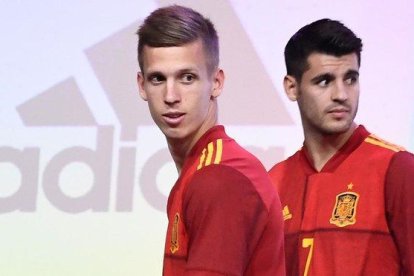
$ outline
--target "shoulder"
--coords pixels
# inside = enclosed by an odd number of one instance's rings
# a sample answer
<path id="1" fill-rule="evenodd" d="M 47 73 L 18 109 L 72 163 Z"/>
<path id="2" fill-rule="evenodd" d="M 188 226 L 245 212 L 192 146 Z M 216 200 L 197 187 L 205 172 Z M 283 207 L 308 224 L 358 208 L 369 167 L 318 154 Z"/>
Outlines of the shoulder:
<path id="1" fill-rule="evenodd" d="M 236 171 L 250 180 L 252 184 L 256 185 L 256 184 L 268 181 L 268 177 L 266 169 L 258 158 L 240 145 L 233 139 L 219 139 L 209 143 L 204 149 L 199 159 L 199 163 L 197 167 L 197 174 L 202 173 L 207 173 L 211 170 L 218 171 L 223 171 L 220 173 L 225 173 L 231 176 L 237 175 Z M 209 171 L 204 172 L 205 168 L 209 168 Z"/>
<path id="2" fill-rule="evenodd" d="M 241 170 L 244 168 L 261 167 L 259 168 L 265 169 L 259 159 L 241 146 L 233 139 L 228 137 L 225 137 L 212 140 L 208 143 L 205 146 L 201 151 L 201 153 L 198 159 L 198 163 L 197 170 L 207 167 L 211 165 L 224 165 L 232 167 L 236 169 Z"/>
<path id="3" fill-rule="evenodd" d="M 414 195 L 414 156 L 412 153 L 405 151 L 399 151 L 393 155 L 388 167 L 386 175 L 385 186 L 385 190 L 386 196 L 389 200 L 394 199 L 394 201 L 389 201 L 398 204 L 402 202 L 402 199 L 407 197 L 412 198 Z"/>
<path id="4" fill-rule="evenodd" d="M 400 151 L 394 154 L 392 161 L 392 162 L 403 166 L 406 165 L 413 165 L 414 163 L 414 154 L 410 152 L 403 150 L 404 151 Z"/>
<path id="5" fill-rule="evenodd" d="M 185 202 L 196 201 L 209 204 L 209 202 L 213 203 L 229 201 L 234 201 L 234 203 L 238 203 L 249 200 L 259 202 L 267 207 L 270 203 L 270 201 L 275 200 L 276 191 L 272 186 L 265 170 L 262 175 L 264 181 L 258 185 L 254 181 L 235 167 L 219 164 L 204 167 L 196 172 L 191 179 L 187 187 L 185 195 Z"/>
<path id="6" fill-rule="evenodd" d="M 289 167 L 297 165 L 299 162 L 301 151 L 302 150 L 298 150 L 298 151 L 286 159 L 277 163 L 269 170 L 269 174 L 271 177 L 279 174 L 284 171 Z"/>
<path id="7" fill-rule="evenodd" d="M 390 142 L 375 135 L 369 134 L 364 140 L 358 148 L 353 152 L 353 156 L 358 159 L 362 161 L 366 164 L 370 164 L 371 167 L 380 170 L 386 169 L 392 166 L 393 161 L 396 157 L 397 161 L 397 165 L 399 163 L 398 159 L 400 159 L 401 153 L 404 157 L 406 155 L 406 151 L 403 147 L 396 144 Z"/>
<path id="8" fill-rule="evenodd" d="M 243 185 L 248 185 L 250 181 L 247 176 L 246 176 L 236 168 L 232 166 L 225 164 L 222 163 L 218 164 L 213 164 L 208 166 L 204 166 L 198 169 L 194 174 L 191 180 L 191 183 L 203 183 L 207 182 L 211 183 L 211 186 L 217 186 L 222 183 L 226 183 L 226 180 L 236 179 L 240 180 Z"/>
<path id="9" fill-rule="evenodd" d="M 389 150 L 390 151 L 394 152 L 405 151 L 404 147 L 394 144 L 383 139 L 373 134 L 369 134 L 365 139 L 364 142 L 368 144 L 372 145 L 379 149 Z"/>
<path id="10" fill-rule="evenodd" d="M 407 151 L 399 151 L 394 154 L 391 160 L 389 167 L 389 171 L 388 175 L 393 174 L 396 176 L 402 177 L 403 176 L 409 174 L 414 176 L 414 154 L 411 153 Z"/>

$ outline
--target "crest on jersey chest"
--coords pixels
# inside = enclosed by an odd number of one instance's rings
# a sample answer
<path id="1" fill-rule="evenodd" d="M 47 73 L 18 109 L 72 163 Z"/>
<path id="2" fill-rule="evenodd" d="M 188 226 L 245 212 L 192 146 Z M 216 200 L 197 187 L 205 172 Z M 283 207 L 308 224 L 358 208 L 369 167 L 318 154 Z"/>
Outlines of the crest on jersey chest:
<path id="1" fill-rule="evenodd" d="M 356 224 L 356 214 L 359 197 L 359 194 L 352 191 L 353 185 L 351 182 L 348 186 L 348 191 L 341 193 L 336 196 L 336 200 L 330 220 L 330 223 L 335 225 L 339 227 L 344 227 L 350 225 Z"/>

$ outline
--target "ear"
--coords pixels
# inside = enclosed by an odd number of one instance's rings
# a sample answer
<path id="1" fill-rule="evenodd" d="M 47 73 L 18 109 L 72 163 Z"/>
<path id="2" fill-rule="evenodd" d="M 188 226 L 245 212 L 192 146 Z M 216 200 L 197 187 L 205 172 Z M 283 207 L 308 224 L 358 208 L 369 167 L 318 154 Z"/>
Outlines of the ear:
<path id="1" fill-rule="evenodd" d="M 141 97 L 144 101 L 147 101 L 147 94 L 144 87 L 145 80 L 144 76 L 142 72 L 138 72 L 137 75 L 137 81 L 139 89 L 139 93 Z"/>
<path id="2" fill-rule="evenodd" d="M 292 101 L 296 101 L 298 98 L 299 88 L 299 84 L 296 79 L 296 78 L 290 75 L 286 75 L 284 78 L 283 83 L 286 95 Z"/>
<path id="3" fill-rule="evenodd" d="M 224 72 L 223 70 L 219 68 L 219 69 L 216 70 L 212 77 L 213 79 L 213 84 L 211 96 L 213 98 L 215 98 L 219 96 L 223 90 L 225 77 Z"/>

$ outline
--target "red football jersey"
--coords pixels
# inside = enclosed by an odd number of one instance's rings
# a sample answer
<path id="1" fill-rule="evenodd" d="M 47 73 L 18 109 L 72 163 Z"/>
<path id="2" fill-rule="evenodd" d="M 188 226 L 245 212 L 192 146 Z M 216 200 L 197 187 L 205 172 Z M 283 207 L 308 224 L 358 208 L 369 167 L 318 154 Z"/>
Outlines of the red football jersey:
<path id="1" fill-rule="evenodd" d="M 414 239 L 406 237 L 408 226 L 404 228 L 391 223 L 390 217 L 399 215 L 388 205 L 395 191 L 388 191 L 386 185 L 389 180 L 389 168 L 392 161 L 401 149 L 369 134 L 361 125 L 349 140 L 320 172 L 316 171 L 308 160 L 304 147 L 291 157 L 272 168 L 269 173 L 279 193 L 282 202 L 285 225 L 285 243 L 287 275 L 397 275 L 404 270 L 407 275 L 412 275 L 413 243 Z M 405 185 L 414 183 L 414 164 L 412 155 L 410 155 L 411 172 L 408 181 L 404 180 Z M 400 250 L 403 243 L 411 243 L 405 251 Z M 406 220 L 413 234 L 412 218 Z M 407 206 L 413 211 L 414 203 Z M 414 187 L 411 186 L 409 193 L 413 194 Z M 400 243 L 396 242 L 396 236 L 400 236 Z M 406 263 L 402 266 L 402 255 Z"/>
<path id="2" fill-rule="evenodd" d="M 280 202 L 276 192 L 263 166 L 256 158 L 241 147 L 232 139 L 226 135 L 222 126 L 216 126 L 205 133 L 195 145 L 186 159 L 180 176 L 170 193 L 167 210 L 169 222 L 165 248 L 164 265 L 164 275 L 184 275 L 188 273 L 192 275 L 199 273 L 217 275 L 284 275 L 283 224 Z"/>

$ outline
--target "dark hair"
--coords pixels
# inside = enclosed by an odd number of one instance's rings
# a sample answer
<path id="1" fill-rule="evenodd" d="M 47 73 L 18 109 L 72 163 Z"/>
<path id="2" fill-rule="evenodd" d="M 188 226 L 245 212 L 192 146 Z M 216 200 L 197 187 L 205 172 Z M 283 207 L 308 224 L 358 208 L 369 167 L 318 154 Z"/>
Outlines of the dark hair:
<path id="1" fill-rule="evenodd" d="M 328 19 L 321 19 L 303 27 L 290 38 L 285 48 L 285 61 L 288 75 L 291 75 L 300 81 L 303 74 L 309 67 L 307 60 L 312 53 L 320 53 L 332 55 L 339 57 L 340 56 L 355 53 L 357 54 L 358 64 L 360 67 L 361 61 L 362 41 L 352 31 L 339 21 Z"/>
<path id="2" fill-rule="evenodd" d="M 140 68 L 143 72 L 143 49 L 145 45 L 152 47 L 166 47 L 181 46 L 185 44 L 193 42 L 199 39 L 202 41 L 207 60 L 207 69 L 211 72 L 218 67 L 219 59 L 218 35 L 211 21 L 192 9 L 177 5 L 174 5 L 166 7 L 160 8 L 154 11 L 146 18 L 144 22 L 137 31 L 138 37 L 138 60 Z"/>

